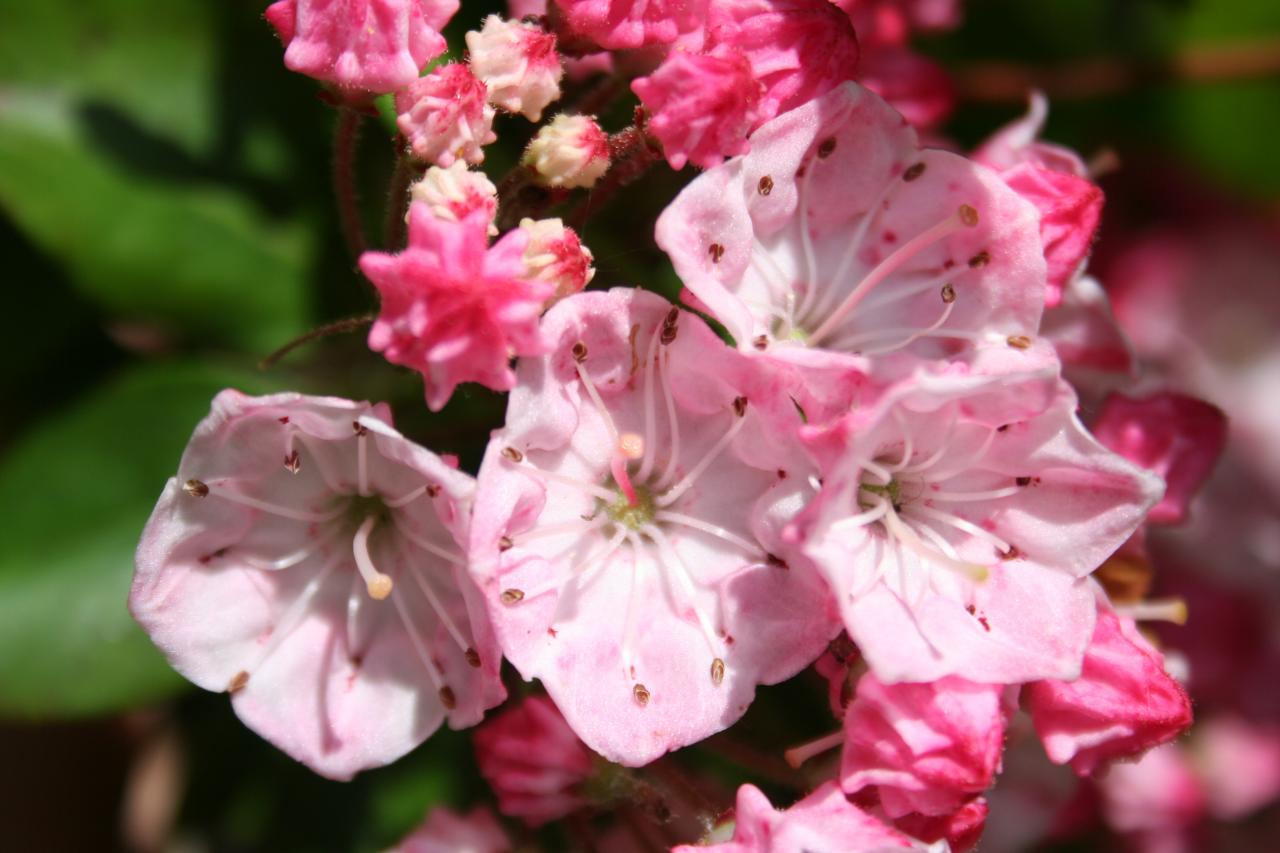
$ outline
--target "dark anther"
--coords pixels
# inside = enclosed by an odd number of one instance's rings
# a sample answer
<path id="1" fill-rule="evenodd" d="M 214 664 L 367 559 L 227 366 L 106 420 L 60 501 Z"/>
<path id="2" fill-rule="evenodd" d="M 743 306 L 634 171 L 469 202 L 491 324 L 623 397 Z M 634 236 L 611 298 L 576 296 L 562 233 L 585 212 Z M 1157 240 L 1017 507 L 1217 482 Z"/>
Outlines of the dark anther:
<path id="1" fill-rule="evenodd" d="M 1007 343 L 1010 347 L 1021 350 L 1027 349 L 1031 346 L 1032 342 L 1029 337 L 1022 335 L 1015 335 L 1007 338 Z"/>
<path id="2" fill-rule="evenodd" d="M 1033 479 L 1029 476 L 1020 476 L 1015 478 L 1015 482 L 1017 486 L 1022 487 L 1029 486 Z"/>
<path id="3" fill-rule="evenodd" d="M 903 180 L 907 182 L 913 181 L 920 177 L 924 172 L 927 165 L 923 162 L 918 162 L 905 170 L 903 174 Z"/>
<path id="4" fill-rule="evenodd" d="M 744 417 L 747 407 L 747 398 L 740 396 L 734 399 L 733 404 L 734 413 L 739 417 Z"/>
<path id="5" fill-rule="evenodd" d="M 352 425 L 355 436 L 364 436 L 368 434 L 368 429 L 357 421 L 353 421 Z"/>
<path id="6" fill-rule="evenodd" d="M 820 143 L 817 152 L 819 158 L 825 159 L 833 153 L 836 147 L 836 139 L 833 137 L 828 137 Z"/>
<path id="7" fill-rule="evenodd" d="M 503 456 L 512 461 L 518 463 L 523 461 L 524 455 L 521 451 L 514 447 L 510 446 L 505 446 L 501 452 Z"/>
<path id="8" fill-rule="evenodd" d="M 759 194 L 763 196 L 767 196 L 772 192 L 774 184 L 773 180 L 768 174 L 759 179 L 757 187 Z"/>
<path id="9" fill-rule="evenodd" d="M 464 657 L 469 665 L 474 668 L 479 668 L 481 665 L 481 659 L 477 651 L 473 648 L 467 648 L 464 653 Z"/>
<path id="10" fill-rule="evenodd" d="M 209 494 L 209 488 L 205 483 L 196 479 L 190 479 L 184 484 L 183 488 L 186 493 L 193 497 L 203 498 Z"/>
<path id="11" fill-rule="evenodd" d="M 582 363 L 586 360 L 588 352 L 586 345 L 580 341 L 574 344 L 571 349 L 571 355 L 576 363 Z"/>
<path id="12" fill-rule="evenodd" d="M 503 604 L 510 605 L 517 603 L 523 600 L 525 594 L 522 590 L 511 588 L 505 590 L 500 594 L 500 598 Z"/>
<path id="13" fill-rule="evenodd" d="M 768 337 L 762 333 L 753 340 L 753 347 L 758 350 L 764 351 L 768 345 Z"/>
<path id="14" fill-rule="evenodd" d="M 498 546 L 500 551 L 506 551 L 513 547 L 513 542 L 508 536 L 501 536 L 498 541 Z"/>
<path id="15" fill-rule="evenodd" d="M 956 298 L 956 292 L 954 286 L 949 283 L 943 285 L 941 292 L 942 301 L 946 304 L 950 304 L 954 302 Z"/>
<path id="16" fill-rule="evenodd" d="M 633 696 L 635 700 L 639 705 L 644 706 L 650 701 L 650 691 L 642 684 L 638 683 L 633 686 Z"/>
<path id="17" fill-rule="evenodd" d="M 988 250 L 982 250 L 969 259 L 968 264 L 969 268 L 978 268 L 985 267 L 991 260 Z"/>
<path id="18" fill-rule="evenodd" d="M 708 252 L 712 262 L 715 263 L 719 263 L 725 252 L 725 247 L 718 243 L 711 243 L 708 248 Z"/>
<path id="19" fill-rule="evenodd" d="M 294 450 L 284 458 L 284 466 L 291 474 L 297 474 L 300 470 L 300 457 L 298 451 Z"/>

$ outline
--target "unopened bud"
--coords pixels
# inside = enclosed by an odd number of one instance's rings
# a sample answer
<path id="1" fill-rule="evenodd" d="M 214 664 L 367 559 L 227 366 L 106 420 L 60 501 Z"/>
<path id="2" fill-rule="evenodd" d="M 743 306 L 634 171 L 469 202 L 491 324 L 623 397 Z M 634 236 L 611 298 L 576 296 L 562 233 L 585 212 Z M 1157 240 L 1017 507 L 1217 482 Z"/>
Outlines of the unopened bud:
<path id="1" fill-rule="evenodd" d="M 539 130 L 524 153 L 522 163 L 534 171 L 545 185 L 560 188 L 591 187 L 609 167 L 609 149 L 607 135 L 591 117 L 560 114 Z"/>

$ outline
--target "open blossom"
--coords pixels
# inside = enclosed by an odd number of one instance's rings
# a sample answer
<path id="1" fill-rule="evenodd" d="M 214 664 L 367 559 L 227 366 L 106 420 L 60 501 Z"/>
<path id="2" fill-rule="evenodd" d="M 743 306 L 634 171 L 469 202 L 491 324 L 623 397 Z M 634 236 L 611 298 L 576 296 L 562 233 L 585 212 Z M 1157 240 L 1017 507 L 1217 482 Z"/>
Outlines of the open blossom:
<path id="1" fill-rule="evenodd" d="M 428 168 L 421 179 L 412 184 L 410 189 L 411 201 L 425 204 L 436 217 L 453 222 L 459 222 L 478 211 L 488 223 L 488 232 L 492 236 L 499 232 L 493 223 L 497 210 L 497 188 L 482 171 L 469 169 L 466 163 L 456 159 L 447 169 L 434 166 Z"/>
<path id="2" fill-rule="evenodd" d="M 518 705 L 503 712 L 476 730 L 474 738 L 478 768 L 498 797 L 499 809 L 503 814 L 521 819 L 535 827 L 563 817 L 589 804 L 581 789 L 597 768 L 597 759 L 575 735 L 551 700 L 543 696 L 530 696 Z"/>
<path id="3" fill-rule="evenodd" d="M 688 161 L 702 168 L 712 168 L 728 157 L 743 153 L 747 147 L 747 135 L 762 122 L 758 106 L 763 89 L 746 58 L 739 51 L 727 50 L 721 55 L 700 55 L 674 51 L 653 74 L 633 81 L 632 88 L 650 114 L 647 128 L 662 144 L 665 155 L 672 168 L 682 169 Z"/>
<path id="4" fill-rule="evenodd" d="M 265 16 L 286 45 L 285 64 L 290 69 L 346 89 L 377 93 L 392 92 L 414 81 L 428 62 L 447 48 L 440 32 L 458 9 L 459 0 L 279 0 L 267 8 Z"/>
<path id="5" fill-rule="evenodd" d="M 472 570 L 481 586 L 505 654 L 524 677 L 540 679 L 580 739 L 612 761 L 635 766 L 726 728 L 747 710 L 756 685 L 786 679 L 814 660 L 837 629 L 826 591 L 816 574 L 771 558 L 769 535 L 752 524 L 752 506 L 793 478 L 770 457 L 766 468 L 751 465 L 755 444 L 737 441 L 760 427 L 751 402 L 734 383 L 741 357 L 722 343 L 701 320 L 642 290 L 619 289 L 569 296 L 547 312 L 543 328 L 555 347 L 546 358 L 521 360 L 504 430 L 494 434 L 483 464 L 471 538 Z"/>
<path id="6" fill-rule="evenodd" d="M 803 437 L 820 468 L 821 490 L 792 526 L 791 538 L 824 572 L 840 605 L 847 630 L 878 678 L 884 681 L 927 681 L 951 675 L 985 683 L 1014 683 L 1039 678 L 1074 678 L 1094 627 L 1094 595 L 1085 578 L 1136 529 L 1162 489 L 1159 480 L 1102 447 L 1083 428 L 1075 415 L 1076 398 L 1041 352 L 1010 349 L 1011 363 L 985 369 L 923 367 L 885 392 L 876 404 L 859 408 L 827 428 L 806 427 Z"/>
<path id="7" fill-rule="evenodd" d="M 608 137 L 593 118 L 587 116 L 561 114 L 539 129 L 522 157 L 522 163 L 534 171 L 546 186 L 568 188 L 591 187 L 609 167 L 610 157 Z"/>
<path id="8" fill-rule="evenodd" d="M 708 0 L 647 0 L 640 2 L 633 0 L 553 0 L 566 22 L 571 33 L 583 37 L 608 50 L 621 50 L 653 45 L 670 44 L 682 34 L 693 31 L 702 25 Z"/>
<path id="9" fill-rule="evenodd" d="M 785 811 L 776 810 L 760 790 L 751 785 L 743 785 L 738 791 L 734 816 L 735 822 L 732 840 L 706 846 L 682 845 L 673 849 L 673 853 L 699 853 L 706 850 L 722 853 L 781 853 L 785 851 L 840 851 L 844 853 L 881 853 L 892 850 L 926 850 L 926 846 L 886 825 L 849 802 L 835 783 L 827 782 Z"/>
<path id="10" fill-rule="evenodd" d="M 1190 701 L 1181 686 L 1165 670 L 1161 654 L 1138 632 L 1133 620 L 1099 604 L 1096 627 L 1085 655 L 1081 675 L 1072 681 L 1039 681 L 1026 687 L 1026 705 L 1050 759 L 1059 764 L 1069 763 L 1078 775 L 1089 775 L 1110 759 L 1135 757 L 1151 747 L 1173 739 L 1191 724 Z"/>
<path id="11" fill-rule="evenodd" d="M 582 244 L 574 229 L 565 227 L 559 218 L 536 220 L 525 218 L 520 223 L 520 229 L 528 235 L 528 242 L 523 255 L 528 277 L 550 283 L 555 286 L 554 298 L 563 298 L 584 289 L 594 276 L 593 256 L 590 250 Z"/>
<path id="12" fill-rule="evenodd" d="M 533 122 L 540 120 L 543 109 L 560 97 L 560 81 L 563 71 L 556 48 L 556 37 L 536 25 L 519 21 L 505 21 L 496 15 L 488 15 L 480 31 L 468 32 L 465 37 L 471 70 L 486 85 L 489 102 L 509 112 L 520 113 Z"/>
<path id="13" fill-rule="evenodd" d="M 390 853 L 509 853 L 513 846 L 491 811 L 483 806 L 478 806 L 466 814 L 459 814 L 443 806 L 436 806 L 430 811 L 422 824 L 392 849 Z"/>
<path id="14" fill-rule="evenodd" d="M 695 179 L 659 217 L 656 242 L 668 253 L 690 294 L 732 334 L 741 349 L 812 366 L 847 361 L 846 353 L 879 354 L 905 349 L 931 357 L 952 355 L 971 342 L 1017 340 L 1034 335 L 1043 309 L 1044 267 L 1034 209 L 1005 186 L 996 174 L 952 153 L 919 149 L 914 131 L 882 99 L 856 84 L 847 84 L 766 124 L 751 137 L 751 152 L 710 170 Z"/>
<path id="15" fill-rule="evenodd" d="M 1101 443 L 1135 463 L 1158 474 L 1166 483 L 1165 495 L 1150 511 L 1147 521 L 1160 524 L 1178 524 L 1186 519 L 1191 499 L 1207 479 L 1224 448 L 1227 437 L 1227 419 L 1219 409 L 1199 399 L 1171 392 L 1165 392 L 1136 400 L 1116 393 L 1106 399 L 1092 429 Z"/>
<path id="16" fill-rule="evenodd" d="M 485 84 L 476 78 L 464 63 L 449 63 L 435 69 L 427 75 L 416 79 L 396 95 L 397 124 L 417 159 L 443 167 L 450 167 L 457 159 L 476 165 L 484 160 L 482 147 L 496 140 L 496 134 L 492 130 L 494 110 L 486 101 L 487 94 Z"/>
<path id="17" fill-rule="evenodd" d="M 459 223 L 437 218 L 422 202 L 410 206 L 408 248 L 396 255 L 367 251 L 360 259 L 360 268 L 377 289 L 381 298 L 380 312 L 369 333 L 369 346 L 393 363 L 411 367 L 423 375 L 428 406 L 438 412 L 461 382 L 474 381 L 498 391 L 510 390 L 516 381 L 508 362 L 512 354 L 535 355 L 545 350 L 537 322 L 544 303 L 554 292 L 551 284 L 528 278 L 523 256 L 528 237 L 516 229 L 488 247 L 486 216 L 475 212 Z"/>
<path id="18" fill-rule="evenodd" d="M 256 398 L 224 390 L 194 435 L 142 534 L 130 603 L 131 612 L 177 669 L 204 689 L 230 692 L 235 710 L 248 726 L 324 776 L 340 779 L 395 760 L 423 741 L 446 719 L 455 729 L 472 725 L 506 696 L 498 677 L 500 657 L 463 563 L 462 540 L 474 485 L 471 478 L 393 430 L 386 406 L 286 393 Z"/>
<path id="19" fill-rule="evenodd" d="M 869 672 L 859 680 L 856 697 L 846 710 L 840 779 L 843 789 L 850 794 L 874 785 L 885 813 L 893 820 L 914 812 L 929 816 L 950 815 L 990 787 L 1000 767 L 1005 727 L 1014 708 L 1006 701 L 1004 686 L 979 684 L 952 677 L 925 684 L 885 684 Z"/>

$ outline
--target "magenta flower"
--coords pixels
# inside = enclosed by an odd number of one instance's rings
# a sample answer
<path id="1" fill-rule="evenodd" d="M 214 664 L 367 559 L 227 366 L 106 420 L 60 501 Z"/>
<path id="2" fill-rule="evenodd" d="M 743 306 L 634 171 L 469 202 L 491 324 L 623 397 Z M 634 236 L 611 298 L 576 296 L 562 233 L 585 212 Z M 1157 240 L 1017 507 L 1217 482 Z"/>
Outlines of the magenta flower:
<path id="1" fill-rule="evenodd" d="M 739 787 L 734 815 L 735 824 L 731 841 L 704 846 L 684 845 L 673 848 L 672 853 L 700 853 L 707 850 L 722 853 L 772 853 L 776 851 L 840 851 L 844 853 L 879 853 L 890 850 L 926 850 L 925 845 L 880 822 L 848 801 L 836 783 L 827 782 L 785 811 L 777 811 L 760 790 L 749 784 Z"/>
<path id="2" fill-rule="evenodd" d="M 446 718 L 454 729 L 473 725 L 506 695 L 497 676 L 501 659 L 465 568 L 461 546 L 474 481 L 438 457 L 404 438 L 391 427 L 386 406 L 286 393 L 256 398 L 228 390 L 215 397 L 211 414 L 197 427 L 174 478 L 169 481 L 142 536 L 129 604 L 133 614 L 178 671 L 205 689 L 230 692 L 236 712 L 251 728 L 320 774 L 338 779 L 391 762 L 424 741 Z"/>
<path id="3" fill-rule="evenodd" d="M 477 765 L 497 796 L 499 810 L 506 815 L 519 818 L 529 825 L 536 827 L 566 816 L 589 804 L 581 789 L 596 770 L 597 759 L 575 735 L 551 700 L 543 696 L 532 696 L 493 718 L 476 730 L 474 737 Z"/>
<path id="4" fill-rule="evenodd" d="M 279 0 L 267 8 L 265 16 L 286 46 L 285 65 L 290 69 L 344 89 L 376 93 L 393 92 L 417 79 L 421 68 L 447 48 L 440 32 L 459 7 L 459 0 Z"/>
<path id="5" fill-rule="evenodd" d="M 609 50 L 619 50 L 672 43 L 682 34 L 694 31 L 702 26 L 708 0 L 596 0 L 553 0 L 573 33 Z"/>
<path id="6" fill-rule="evenodd" d="M 539 121 L 545 107 L 560 97 L 560 82 L 563 70 L 556 48 L 556 38 L 536 25 L 519 21 L 505 21 L 496 15 L 488 15 L 480 31 L 468 32 L 465 37 L 471 70 L 487 87 L 489 102 L 509 112 L 522 114 L 531 121 Z"/>
<path id="7" fill-rule="evenodd" d="M 1015 364 L 975 370 L 960 363 L 942 371 L 923 368 L 890 389 L 878 403 L 855 410 L 829 428 L 805 428 L 805 439 L 821 470 L 822 490 L 791 527 L 791 539 L 825 572 L 842 610 L 847 630 L 881 681 L 928 681 L 950 675 L 995 685 L 1076 676 L 1095 621 L 1093 593 L 1084 578 L 1135 531 L 1162 490 L 1159 480 L 1097 444 L 1076 419 L 1074 394 L 1057 380 L 1054 364 L 1034 348 L 1016 352 Z"/>
<path id="8" fill-rule="evenodd" d="M 635 766 L 726 728 L 745 712 L 757 684 L 783 681 L 813 661 L 837 629 L 822 580 L 801 565 L 788 567 L 771 555 L 774 536 L 753 521 L 753 504 L 767 504 L 793 477 L 756 439 L 763 423 L 736 381 L 743 360 L 697 318 L 642 290 L 579 293 L 560 302 L 544 317 L 544 330 L 555 349 L 542 359 L 521 361 L 504 429 L 494 434 L 483 465 L 471 536 L 473 567 L 507 657 L 526 678 L 539 677 L 579 738 L 612 761 Z"/>
<path id="9" fill-rule="evenodd" d="M 487 86 L 472 74 L 467 65 L 460 63 L 450 63 L 436 68 L 424 77 L 418 78 L 396 94 L 397 126 L 408 141 L 413 155 L 421 161 L 448 168 L 458 159 L 474 165 L 484 160 L 482 147 L 497 140 L 492 128 L 495 112 L 487 102 Z"/>
<path id="10" fill-rule="evenodd" d="M 513 849 L 513 845 L 490 810 L 480 805 L 465 814 L 459 814 L 443 806 L 437 806 L 432 808 L 421 825 L 392 849 L 389 853 L 508 853 Z"/>
<path id="11" fill-rule="evenodd" d="M 662 144 L 666 158 L 673 169 L 682 169 L 689 161 L 702 168 L 710 168 L 720 164 L 724 159 L 747 151 L 747 135 L 761 123 L 762 116 L 758 106 L 764 87 L 756 78 L 745 56 L 734 50 L 726 50 L 720 55 L 700 55 L 674 51 L 653 74 L 633 81 L 632 88 L 650 114 L 647 128 Z"/>
<path id="12" fill-rule="evenodd" d="M 1051 761 L 1061 764 L 1069 763 L 1078 775 L 1089 775 L 1111 759 L 1135 757 L 1152 747 L 1175 738 L 1191 724 L 1191 706 L 1185 690 L 1164 670 L 1163 657 L 1137 630 L 1133 620 L 1099 604 L 1096 627 L 1087 650 L 1079 678 L 1071 681 L 1040 681 L 1026 687 L 1026 705 Z"/>
<path id="13" fill-rule="evenodd" d="M 519 230 L 510 232 L 489 248 L 486 215 L 473 213 L 459 223 L 439 219 L 424 205 L 416 202 L 410 206 L 408 248 L 396 255 L 367 251 L 360 259 L 360 268 L 378 290 L 382 301 L 379 315 L 369 333 L 369 346 L 393 363 L 411 367 L 423 375 L 428 406 L 438 412 L 461 382 L 474 381 L 501 392 L 511 389 L 516 381 L 508 360 L 514 355 L 536 355 L 546 350 L 537 323 L 543 304 L 555 290 L 551 284 L 528 278 L 523 258 L 527 237 Z"/>

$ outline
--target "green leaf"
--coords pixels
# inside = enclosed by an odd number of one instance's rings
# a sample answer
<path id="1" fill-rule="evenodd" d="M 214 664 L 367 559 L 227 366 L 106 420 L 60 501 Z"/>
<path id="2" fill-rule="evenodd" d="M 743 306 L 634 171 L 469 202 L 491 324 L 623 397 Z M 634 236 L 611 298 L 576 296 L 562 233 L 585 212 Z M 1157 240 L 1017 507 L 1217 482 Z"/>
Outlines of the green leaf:
<path id="1" fill-rule="evenodd" d="M 0 458 L 0 603 L 0 713 L 40 716 L 69 716 L 107 712 L 168 695 L 183 684 L 127 613 L 126 606 L 137 539 L 158 495 L 176 467 L 184 444 L 216 392 L 230 385 L 255 394 L 270 390 L 268 381 L 254 371 L 208 365 L 170 363 L 133 367 L 73 407 L 32 429 Z"/>
<path id="2" fill-rule="evenodd" d="M 115 319 L 149 326 L 198 340 L 236 343 L 264 353 L 297 334 L 304 325 L 306 274 L 312 239 L 304 222 L 285 225 L 268 222 L 243 196 L 208 185 L 168 183 L 132 174 L 94 147 L 74 103 L 45 90 L 12 90 L 0 102 L 0 204 L 35 244 L 67 265 L 75 286 Z"/>

